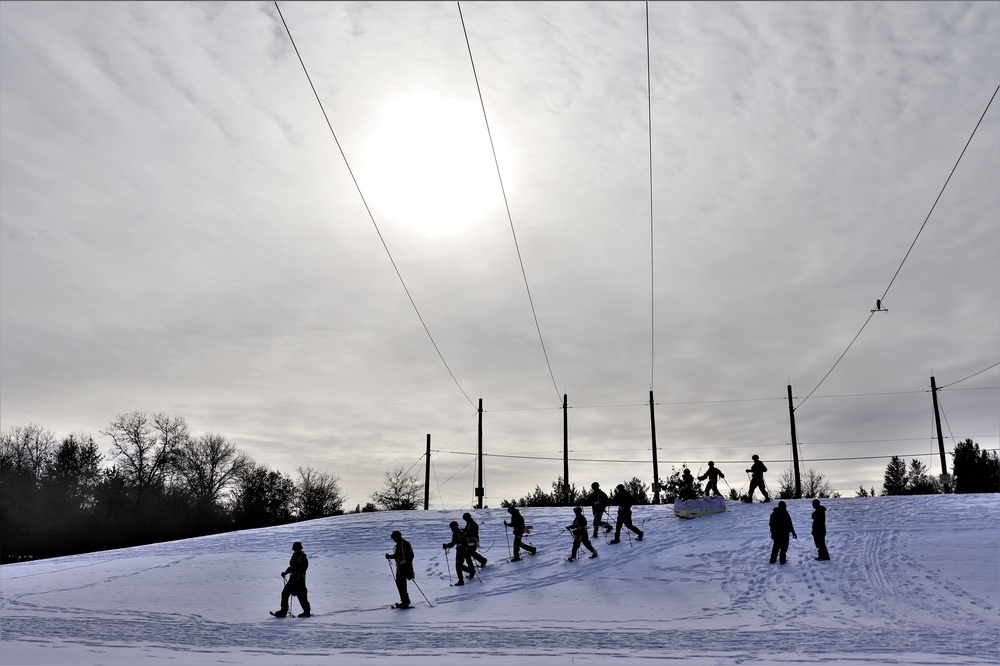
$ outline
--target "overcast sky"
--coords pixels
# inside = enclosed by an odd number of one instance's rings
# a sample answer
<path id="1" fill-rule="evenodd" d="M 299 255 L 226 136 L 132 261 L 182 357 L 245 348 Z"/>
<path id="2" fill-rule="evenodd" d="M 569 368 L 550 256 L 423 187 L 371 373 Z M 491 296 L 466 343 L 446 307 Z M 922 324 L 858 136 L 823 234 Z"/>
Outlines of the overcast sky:
<path id="1" fill-rule="evenodd" d="M 290 474 L 305 465 L 340 475 L 349 506 L 366 503 L 387 470 L 401 465 L 422 476 L 426 435 L 432 435 L 433 499 L 437 507 L 473 506 L 478 399 L 483 398 L 486 504 L 546 488 L 562 473 L 563 393 L 567 394 L 571 483 L 613 485 L 634 476 L 652 482 L 649 390 L 653 389 L 660 475 L 687 462 L 696 473 L 712 458 L 738 489 L 754 452 L 768 464 L 772 486 L 792 456 L 786 385 L 792 385 L 801 458 L 845 494 L 881 483 L 888 456 L 917 457 L 939 474 L 929 377 L 937 379 L 947 448 L 967 437 L 996 450 L 1000 424 L 1000 99 L 989 103 L 1000 81 L 1000 2 L 648 3 L 639 3 L 426 3 L 279 3 L 336 137 L 335 141 L 273 3 L 1 3 L 0 8 L 0 417 L 3 427 L 36 423 L 58 434 L 98 434 L 116 415 L 133 411 L 183 416 L 194 434 L 221 433 L 260 462 Z M 970 135 L 973 139 L 928 218 Z"/>

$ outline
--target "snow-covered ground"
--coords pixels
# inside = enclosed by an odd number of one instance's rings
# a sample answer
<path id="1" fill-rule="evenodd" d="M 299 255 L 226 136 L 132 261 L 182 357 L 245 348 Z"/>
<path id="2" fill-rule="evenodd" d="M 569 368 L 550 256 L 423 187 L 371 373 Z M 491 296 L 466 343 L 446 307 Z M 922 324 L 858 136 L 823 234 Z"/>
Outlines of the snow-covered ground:
<path id="1" fill-rule="evenodd" d="M 462 511 L 398 512 L 351 515 L 278 527 L 0 567 L 0 663 L 5 664 L 463 664 L 676 663 L 693 664 L 1000 664 L 1000 494 L 836 499 L 827 500 L 830 562 L 817 562 L 810 534 L 810 500 L 788 501 L 799 539 L 792 541 L 787 565 L 769 565 L 768 515 L 775 504 L 730 504 L 728 512 L 682 521 L 666 506 L 636 506 L 635 521 L 647 534 L 642 542 L 595 540 L 600 557 L 569 562 L 571 509 L 522 509 L 539 554 L 509 563 L 503 509 L 475 511 L 489 563 L 479 581 L 452 588 L 442 543 L 449 540 L 448 521 L 461 519 Z M 267 614 L 278 607 L 282 578 L 295 539 L 303 542 L 310 559 L 308 581 L 314 617 L 276 619 Z M 416 582 L 433 607 L 411 583 L 412 610 L 400 611 L 387 607 L 398 599 L 384 553 L 391 551 L 390 531 L 399 529 L 416 549 Z"/>

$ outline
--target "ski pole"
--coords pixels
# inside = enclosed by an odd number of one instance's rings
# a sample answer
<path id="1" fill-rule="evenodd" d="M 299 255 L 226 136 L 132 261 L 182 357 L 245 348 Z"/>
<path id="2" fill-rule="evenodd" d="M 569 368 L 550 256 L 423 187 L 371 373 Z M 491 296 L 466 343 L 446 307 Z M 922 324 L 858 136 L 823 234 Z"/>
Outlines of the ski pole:
<path id="1" fill-rule="evenodd" d="M 423 596 L 430 607 L 433 607 L 433 605 L 416 582 L 414 577 L 412 581 L 415 586 L 421 594 Z"/>
<path id="2" fill-rule="evenodd" d="M 509 537 L 509 533 L 508 531 L 506 521 L 505 523 L 505 537 L 507 541 L 508 553 L 508 557 L 512 557 L 512 553 L 510 545 Z"/>
<path id="3" fill-rule="evenodd" d="M 450 568 L 450 564 L 447 549 L 444 549 L 445 553 L 446 565 L 448 570 L 449 578 L 449 583 L 451 583 L 452 579 Z"/>
<path id="4" fill-rule="evenodd" d="M 284 587 L 287 587 L 288 581 L 287 583 L 286 574 L 282 573 L 282 577 L 284 585 Z M 289 614 L 293 617 L 295 617 L 295 615 L 290 609 Z M 289 609 L 293 608 L 291 605 Z M 284 593 L 284 588 L 283 591 Z"/>

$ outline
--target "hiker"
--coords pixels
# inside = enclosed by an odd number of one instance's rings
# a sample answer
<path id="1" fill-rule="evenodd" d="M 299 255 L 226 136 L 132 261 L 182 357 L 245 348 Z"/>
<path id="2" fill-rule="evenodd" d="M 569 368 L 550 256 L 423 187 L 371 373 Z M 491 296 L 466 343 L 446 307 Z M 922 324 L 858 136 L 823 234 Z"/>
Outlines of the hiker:
<path id="1" fill-rule="evenodd" d="M 280 610 L 271 613 L 276 617 L 284 617 L 288 615 L 290 596 L 296 596 L 303 610 L 298 617 L 311 617 L 311 609 L 306 586 L 306 571 L 308 567 L 308 559 L 301 542 L 295 541 L 292 546 L 292 555 L 285 571 L 281 573 L 282 578 L 289 576 L 281 592 Z"/>
<path id="2" fill-rule="evenodd" d="M 792 538 L 798 539 L 784 501 L 779 501 L 778 505 L 774 508 L 769 520 L 770 534 L 773 544 L 769 562 L 773 564 L 780 558 L 780 563 L 785 565 L 790 534 Z"/>
<path id="3" fill-rule="evenodd" d="M 452 532 L 452 542 L 444 543 L 442 547 L 446 550 L 452 547 L 456 547 L 455 558 L 455 565 L 457 576 L 457 581 L 455 585 L 460 586 L 464 584 L 463 572 L 468 573 L 470 578 L 474 576 L 475 570 L 468 548 L 468 540 L 464 532 L 460 529 L 457 521 L 452 521 L 449 525 Z"/>
<path id="4" fill-rule="evenodd" d="M 390 536 L 396 545 L 393 552 L 385 555 L 386 560 L 395 560 L 396 564 L 395 575 L 395 581 L 400 597 L 400 602 L 392 606 L 396 608 L 411 608 L 410 599 L 407 589 L 407 580 L 413 580 L 415 576 L 413 566 L 414 554 L 410 543 L 404 539 L 399 531 L 393 531 Z"/>
<path id="5" fill-rule="evenodd" d="M 602 490 L 597 482 L 593 482 L 591 485 L 592 490 L 591 497 L 593 517 L 593 538 L 597 538 L 599 528 L 604 527 L 606 533 L 611 530 L 612 526 L 603 520 L 603 515 L 610 502 L 608 495 Z"/>
<path id="6" fill-rule="evenodd" d="M 467 525 L 463 529 L 468 541 L 469 556 L 479 563 L 480 567 L 484 567 L 489 560 L 478 552 L 477 553 L 480 542 L 479 537 L 479 526 L 469 513 L 467 512 L 462 515 Z"/>
<path id="7" fill-rule="evenodd" d="M 507 508 L 511 518 L 511 522 L 504 521 L 504 525 L 511 527 L 514 536 L 513 553 L 512 561 L 521 561 L 520 550 L 522 548 L 533 555 L 537 553 L 537 548 L 531 545 L 523 543 L 522 537 L 525 532 L 525 524 L 523 518 L 515 506 L 511 506 Z"/>
<path id="8" fill-rule="evenodd" d="M 572 561 L 576 559 L 577 553 L 581 543 L 591 552 L 591 558 L 595 558 L 599 555 L 592 545 L 588 537 L 588 528 L 586 519 L 580 506 L 575 506 L 573 510 L 575 515 L 572 524 L 566 527 L 572 533 L 574 538 L 571 555 L 567 560 Z"/>
<path id="9" fill-rule="evenodd" d="M 683 475 L 682 473 L 679 495 L 680 499 L 685 501 L 688 500 L 695 499 L 696 496 L 694 488 L 694 478 L 689 468 L 684 468 Z"/>
<path id="10" fill-rule="evenodd" d="M 755 489 L 759 488 L 764 496 L 764 502 L 770 502 L 770 497 L 764 484 L 763 475 L 767 470 L 766 466 L 760 461 L 758 455 L 754 454 L 752 457 L 753 463 L 751 467 L 745 471 L 751 475 L 751 482 L 747 497 L 747 502 L 752 502 Z"/>
<path id="11" fill-rule="evenodd" d="M 614 539 L 608 543 L 612 544 L 616 544 L 620 543 L 620 534 L 623 526 L 637 534 L 637 540 L 642 541 L 644 535 L 643 531 L 633 525 L 632 520 L 632 513 L 631 509 L 634 501 L 631 495 L 626 489 L 624 484 L 617 484 L 613 502 L 617 505 L 617 515 Z"/>
<path id="12" fill-rule="evenodd" d="M 697 477 L 699 481 L 708 479 L 705 489 L 706 496 L 713 492 L 717 496 L 721 495 L 717 487 L 717 482 L 718 478 L 725 478 L 725 475 L 714 465 L 714 461 L 709 461 L 707 471 L 703 474 Z"/>
<path id="13" fill-rule="evenodd" d="M 818 551 L 817 561 L 831 560 L 825 542 L 826 530 L 826 507 L 822 506 L 819 499 L 813 499 L 812 504 L 814 510 L 812 514 L 812 533 L 815 545 Z"/>

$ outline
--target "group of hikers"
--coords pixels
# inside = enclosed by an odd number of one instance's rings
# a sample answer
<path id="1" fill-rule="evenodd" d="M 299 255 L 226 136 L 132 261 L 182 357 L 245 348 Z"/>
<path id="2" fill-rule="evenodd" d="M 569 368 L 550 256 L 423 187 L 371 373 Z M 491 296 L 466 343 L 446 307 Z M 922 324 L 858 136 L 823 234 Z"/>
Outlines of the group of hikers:
<path id="1" fill-rule="evenodd" d="M 613 527 L 604 519 L 609 506 L 617 506 L 615 533 L 609 544 L 619 544 L 622 528 L 636 535 L 636 541 L 643 541 L 644 532 L 632 523 L 633 497 L 622 483 L 617 485 L 613 500 L 594 481 L 588 500 L 591 505 L 593 517 L 593 537 L 581 505 L 573 506 L 574 519 L 566 528 L 573 535 L 573 546 L 567 561 L 575 561 L 581 545 L 590 552 L 590 559 L 599 556 L 590 539 L 598 537 L 600 527 L 608 534 Z M 456 521 L 450 522 L 451 540 L 442 544 L 443 549 L 455 548 L 456 585 L 464 585 L 466 576 L 471 580 L 476 574 L 476 562 L 483 568 L 489 560 L 480 553 L 479 525 L 467 511 L 463 516 L 464 528 Z M 288 616 L 290 596 L 297 597 L 303 609 L 297 617 L 310 617 L 311 611 L 305 580 L 308 560 L 301 543 L 296 540 L 288 568 L 281 574 L 285 582 L 281 595 L 281 609 L 270 613 L 276 617 Z M 414 579 L 413 548 L 397 529 L 389 535 L 395 544 L 393 552 L 384 554 L 390 565 L 401 600 L 392 607 L 402 609 L 412 607 L 406 582 Z M 786 563 L 790 539 L 797 536 L 785 502 L 780 500 L 768 519 L 772 546 L 770 563 Z M 517 507 L 511 505 L 507 510 L 511 518 L 503 521 L 505 528 L 510 527 L 513 537 L 511 562 L 521 561 L 521 549 L 532 555 L 537 553 L 536 547 L 523 541 L 523 536 L 531 531 Z M 812 533 L 820 561 L 831 559 L 825 544 L 825 509 L 817 498 L 812 503 Z M 763 474 L 768 470 L 756 455 L 752 455 L 753 465 L 747 470 L 751 483 L 747 501 L 752 501 L 754 491 L 759 488 L 766 503 L 771 500 L 763 481 Z M 721 495 L 717 487 L 717 480 L 726 476 L 710 461 L 706 472 L 698 480 L 708 479 L 706 494 Z M 679 500 L 694 499 L 694 476 L 685 467 Z"/>

